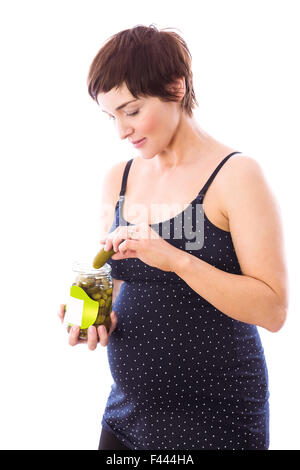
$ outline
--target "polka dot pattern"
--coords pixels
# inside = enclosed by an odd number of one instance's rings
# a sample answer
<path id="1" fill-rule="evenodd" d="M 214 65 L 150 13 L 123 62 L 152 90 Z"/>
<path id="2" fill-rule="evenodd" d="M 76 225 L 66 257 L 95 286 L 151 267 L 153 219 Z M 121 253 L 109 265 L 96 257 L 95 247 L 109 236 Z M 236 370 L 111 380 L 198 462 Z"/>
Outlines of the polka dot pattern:
<path id="1" fill-rule="evenodd" d="M 118 316 L 118 323 L 107 347 L 108 359 L 113 381 L 101 424 L 129 448 L 137 450 L 180 450 L 223 449 L 234 450 L 267 449 L 269 444 L 268 374 L 262 345 L 256 326 L 232 319 L 221 312 L 194 291 L 177 274 L 150 267 L 138 259 L 134 258 L 116 261 L 109 259 L 113 278 L 124 280 L 113 307 Z M 199 208 L 205 195 L 201 193 L 190 205 L 188 209 L 169 221 L 151 225 L 160 235 L 165 223 L 170 224 L 171 237 L 168 242 L 181 249 L 185 249 L 187 240 L 183 225 L 197 226 L 197 218 L 203 221 L 203 246 L 198 249 L 185 250 L 214 266 L 230 273 L 242 274 L 230 234 L 213 225 Z M 110 231 L 120 224 L 128 224 L 122 217 L 122 196 L 116 206 L 115 219 Z M 178 218 L 187 215 L 181 229 L 182 237 L 178 238 Z"/>

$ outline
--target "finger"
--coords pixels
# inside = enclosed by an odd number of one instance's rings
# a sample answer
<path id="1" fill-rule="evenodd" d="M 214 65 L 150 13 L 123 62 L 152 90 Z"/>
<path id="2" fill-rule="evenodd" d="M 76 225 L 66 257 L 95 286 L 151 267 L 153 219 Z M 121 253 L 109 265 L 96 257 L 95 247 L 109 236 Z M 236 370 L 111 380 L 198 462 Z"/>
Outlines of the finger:
<path id="1" fill-rule="evenodd" d="M 109 233 L 105 239 L 103 240 L 104 244 L 104 250 L 107 251 L 111 250 L 113 246 L 113 240 L 115 236 L 118 231 L 119 227 L 117 227 L 117 229 Z"/>
<path id="2" fill-rule="evenodd" d="M 107 251 L 111 250 L 113 248 L 117 253 L 118 249 L 118 246 L 122 241 L 127 239 L 129 236 L 128 231 L 128 227 L 126 226 L 118 226 L 114 231 L 110 232 L 107 236 L 103 241 L 105 243 L 104 250 Z"/>
<path id="3" fill-rule="evenodd" d="M 113 245 L 112 241 L 111 239 L 107 239 L 104 246 L 104 250 L 106 251 L 110 251 L 112 249 Z"/>
<path id="4" fill-rule="evenodd" d="M 112 310 L 110 315 L 111 323 L 109 333 L 110 336 L 111 334 L 115 329 L 117 324 L 117 322 L 118 320 L 115 311 Z"/>
<path id="5" fill-rule="evenodd" d="M 97 346 L 98 341 L 98 337 L 96 328 L 94 326 L 90 326 L 88 329 L 88 341 L 87 339 L 88 348 L 91 350 L 95 350 Z"/>
<path id="6" fill-rule="evenodd" d="M 105 325 L 100 325 L 97 329 L 99 337 L 100 343 L 103 347 L 107 346 L 109 337 L 107 333 L 107 331 Z"/>
<path id="7" fill-rule="evenodd" d="M 118 229 L 120 230 L 116 231 L 111 240 L 112 246 L 112 247 L 116 253 L 119 249 L 119 245 L 128 237 L 128 233 L 126 227 L 122 226 L 119 226 Z"/>
<path id="8" fill-rule="evenodd" d="M 123 241 L 119 244 L 118 249 L 121 255 L 125 255 L 125 254 L 128 249 L 128 241 L 130 240 L 127 240 Z"/>
<path id="9" fill-rule="evenodd" d="M 64 320 L 65 312 L 65 306 L 66 308 L 65 304 L 60 304 L 59 311 L 58 310 L 58 315 L 60 319 L 63 323 Z"/>
<path id="10" fill-rule="evenodd" d="M 124 234 L 120 234 L 122 235 L 117 235 L 112 241 L 112 245 L 115 252 L 118 252 L 119 250 L 119 246 L 121 245 L 124 240 Z"/>
<path id="11" fill-rule="evenodd" d="M 68 341 L 70 346 L 75 346 L 78 342 L 79 337 L 79 333 L 80 329 L 79 326 L 75 325 L 73 325 L 70 331 L 69 335 L 69 339 Z"/>
<path id="12" fill-rule="evenodd" d="M 112 256 L 111 259 L 116 260 L 121 260 L 129 258 L 137 258 L 138 256 L 136 251 L 129 250 L 125 250 L 122 255 L 120 251 L 119 251 Z"/>
<path id="13" fill-rule="evenodd" d="M 128 234 L 129 228 L 132 229 L 132 227 L 124 226 L 120 226 L 113 232 L 111 232 L 111 236 L 112 235 L 110 239 L 111 243 L 107 243 L 108 249 L 113 248 L 116 253 L 119 249 L 119 245 L 125 240 L 129 239 L 130 237 L 129 232 Z"/>
<path id="14" fill-rule="evenodd" d="M 115 312 L 115 311 L 112 310 L 110 316 L 111 322 L 109 331 L 108 334 L 106 328 L 104 325 L 100 325 L 98 328 L 98 333 L 100 341 L 100 344 L 103 346 L 107 346 L 109 339 L 109 337 L 114 330 L 115 330 L 117 323 L 117 316 Z"/>
<path id="15" fill-rule="evenodd" d="M 139 241 L 135 240 L 127 239 L 120 244 L 118 248 L 120 253 L 123 255 L 127 252 L 131 254 L 133 253 L 131 252 L 137 253 L 137 249 L 141 246 L 140 245 Z"/>

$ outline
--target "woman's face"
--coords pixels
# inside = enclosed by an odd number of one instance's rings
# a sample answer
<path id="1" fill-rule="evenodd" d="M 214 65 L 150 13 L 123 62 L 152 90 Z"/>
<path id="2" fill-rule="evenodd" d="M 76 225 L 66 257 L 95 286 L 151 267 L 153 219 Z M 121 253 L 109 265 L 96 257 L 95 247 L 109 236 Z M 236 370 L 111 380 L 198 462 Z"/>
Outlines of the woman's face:
<path id="1" fill-rule="evenodd" d="M 131 143 L 139 141 L 143 139 L 140 146 L 136 146 L 139 156 L 148 159 L 167 150 L 172 141 L 182 113 L 179 103 L 173 102 L 164 102 L 156 97 L 148 97 L 135 99 L 124 83 L 119 89 L 115 88 L 106 93 L 100 93 L 98 96 L 98 101 L 102 111 L 107 113 L 113 120 L 117 130 L 121 139 L 128 139 Z"/>

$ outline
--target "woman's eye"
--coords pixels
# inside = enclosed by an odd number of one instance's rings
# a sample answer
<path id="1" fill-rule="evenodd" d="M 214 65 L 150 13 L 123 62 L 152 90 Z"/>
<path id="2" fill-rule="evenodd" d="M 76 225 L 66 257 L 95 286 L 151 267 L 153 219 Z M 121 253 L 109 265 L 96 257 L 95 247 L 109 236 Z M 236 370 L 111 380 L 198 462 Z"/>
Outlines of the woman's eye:
<path id="1" fill-rule="evenodd" d="M 126 114 L 126 116 L 133 116 L 138 114 L 140 112 L 138 111 L 135 112 Z M 115 119 L 115 117 L 111 115 L 109 115 L 109 119 L 114 121 Z"/>
<path id="2" fill-rule="evenodd" d="M 138 111 L 131 113 L 127 114 L 127 116 L 132 116 L 137 115 L 139 111 Z"/>

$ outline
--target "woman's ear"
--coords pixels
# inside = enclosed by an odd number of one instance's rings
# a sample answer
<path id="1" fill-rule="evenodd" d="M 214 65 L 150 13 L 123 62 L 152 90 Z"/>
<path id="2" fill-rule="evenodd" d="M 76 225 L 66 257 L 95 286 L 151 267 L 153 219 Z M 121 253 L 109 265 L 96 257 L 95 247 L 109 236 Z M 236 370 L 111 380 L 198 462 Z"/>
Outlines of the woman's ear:
<path id="1" fill-rule="evenodd" d="M 176 94 L 178 98 L 179 101 L 181 101 L 185 95 L 186 89 L 185 82 L 185 78 L 183 77 L 181 77 L 176 79 L 169 84 L 167 86 L 167 91 L 171 92 L 172 94 Z"/>

